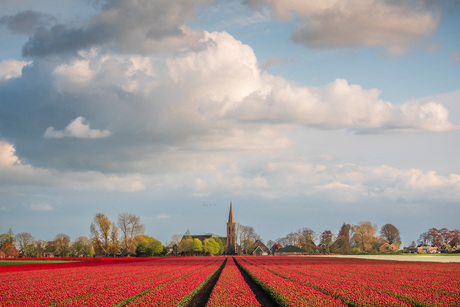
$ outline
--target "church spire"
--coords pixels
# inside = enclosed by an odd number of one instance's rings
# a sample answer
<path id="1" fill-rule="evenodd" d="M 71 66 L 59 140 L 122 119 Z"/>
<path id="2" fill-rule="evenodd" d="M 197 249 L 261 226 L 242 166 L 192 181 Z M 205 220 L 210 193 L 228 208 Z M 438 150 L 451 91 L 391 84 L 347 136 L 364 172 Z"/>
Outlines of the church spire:
<path id="1" fill-rule="evenodd" d="M 234 219 L 232 205 L 232 201 L 230 204 L 230 209 L 228 223 L 234 223 Z"/>

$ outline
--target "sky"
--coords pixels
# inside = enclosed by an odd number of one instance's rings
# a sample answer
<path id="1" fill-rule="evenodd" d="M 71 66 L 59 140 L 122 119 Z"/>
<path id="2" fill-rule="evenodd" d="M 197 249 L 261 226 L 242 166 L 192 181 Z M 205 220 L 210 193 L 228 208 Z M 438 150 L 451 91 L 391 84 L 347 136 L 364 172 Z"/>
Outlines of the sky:
<path id="1" fill-rule="evenodd" d="M 0 2 L 0 232 L 30 232 L 36 239 L 51 240 L 61 232 L 71 237 L 90 236 L 89 226 L 95 214 L 101 211 L 114 222 L 123 211 L 140 216 L 148 234 L 165 243 L 175 234 L 199 234 L 212 233 L 225 236 L 229 207 L 232 201 L 236 223 L 253 227 L 266 243 L 308 226 L 318 234 L 327 229 L 336 234 L 343 223 L 357 224 L 368 220 L 379 228 L 388 222 L 398 227 L 404 244 L 409 244 L 430 228 L 460 229 L 460 141 L 460 0 L 309 0 L 173 0 L 17 0 Z"/>

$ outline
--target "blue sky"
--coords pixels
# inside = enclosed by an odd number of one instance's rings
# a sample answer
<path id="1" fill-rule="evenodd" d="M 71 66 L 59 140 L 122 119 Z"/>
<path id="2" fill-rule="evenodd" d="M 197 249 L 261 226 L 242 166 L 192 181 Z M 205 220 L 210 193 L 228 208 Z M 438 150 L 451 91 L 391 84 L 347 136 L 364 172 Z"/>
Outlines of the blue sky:
<path id="1" fill-rule="evenodd" d="M 29 232 L 38 239 L 49 239 L 62 232 L 74 238 L 89 234 L 90 219 L 100 211 L 114 220 L 122 211 L 141 215 L 147 233 L 165 242 L 189 229 L 191 233 L 215 233 L 224 235 L 229 203 L 233 201 L 236 222 L 254 227 L 266 242 L 308 226 L 318 233 L 329 229 L 336 233 L 343 222 L 354 224 L 367 220 L 380 226 L 390 222 L 399 228 L 406 245 L 430 227 L 459 229 L 460 197 L 459 131 L 460 119 L 460 8 L 458 1 L 409 0 L 400 2 L 367 0 L 326 1 L 262 0 L 230 1 L 193 0 L 163 1 L 93 1 L 20 0 L 0 4 L 0 220 L 0 231 Z"/>

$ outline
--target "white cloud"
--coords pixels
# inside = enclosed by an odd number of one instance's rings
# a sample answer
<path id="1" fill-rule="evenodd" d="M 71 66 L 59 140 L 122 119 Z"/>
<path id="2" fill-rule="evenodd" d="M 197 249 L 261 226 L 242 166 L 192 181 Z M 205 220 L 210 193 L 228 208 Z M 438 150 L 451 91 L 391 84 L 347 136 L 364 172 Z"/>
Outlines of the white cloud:
<path id="1" fill-rule="evenodd" d="M 32 62 L 23 61 L 19 61 L 15 59 L 7 59 L 0 62 L 0 81 L 8 80 L 13 78 L 17 78 L 21 77 L 22 73 L 22 69 L 26 66 L 32 64 Z"/>
<path id="2" fill-rule="evenodd" d="M 52 127 L 47 128 L 44 135 L 45 138 L 64 138 L 68 137 L 89 139 L 110 137 L 111 132 L 107 130 L 102 130 L 104 131 L 94 129 L 90 129 L 90 125 L 85 123 L 86 122 L 85 118 L 81 117 L 77 117 L 77 118 L 70 122 L 68 126 L 63 130 L 56 130 Z"/>
<path id="3" fill-rule="evenodd" d="M 277 17 L 285 20 L 290 19 L 294 16 L 299 17 L 303 23 L 292 36 L 294 41 L 312 48 L 337 48 L 367 46 L 383 46 L 390 54 L 399 55 L 405 53 L 407 49 L 423 38 L 433 33 L 438 25 L 438 17 L 421 4 L 409 3 L 405 1 L 398 2 L 392 1 L 366 0 L 335 0 L 327 1 L 319 0 L 307 1 L 287 0 L 283 1 L 271 0 L 246 0 L 250 6 L 255 7 L 263 3 L 268 3 Z"/>
<path id="4" fill-rule="evenodd" d="M 166 214 L 159 214 L 161 215 L 157 215 L 156 218 L 157 219 L 163 220 L 170 219 L 171 217 L 170 215 Z"/>
<path id="5" fill-rule="evenodd" d="M 144 179 L 138 175 L 127 175 L 123 176 L 114 174 L 105 174 L 93 171 L 79 172 L 60 172 L 52 169 L 38 168 L 23 162 L 17 157 L 15 147 L 11 144 L 0 141 L 0 186 L 5 187 L 33 186 L 80 190 L 98 190 L 128 192 L 137 192 L 145 189 Z M 35 210 L 48 210 L 46 206 L 41 203 L 33 203 L 28 207 Z"/>
<path id="6" fill-rule="evenodd" d="M 279 198 L 297 196 L 319 197 L 322 199 L 342 203 L 365 202 L 370 200 L 405 201 L 428 201 L 455 202 L 460 196 L 460 174 L 439 175 L 434 171 L 423 171 L 419 169 L 399 169 L 387 166 L 365 167 L 354 164 L 316 164 L 305 161 L 300 157 L 290 156 L 288 160 L 281 157 L 275 158 L 278 162 L 273 162 L 273 158 L 258 156 L 259 164 L 247 166 L 243 163 L 228 165 L 212 172 L 205 171 L 196 173 L 193 179 L 176 178 L 189 187 L 193 196 L 228 193 L 235 195 L 255 195 L 267 198 Z"/>
<path id="7" fill-rule="evenodd" d="M 53 209 L 53 208 L 50 204 L 44 203 L 32 203 L 28 206 L 31 210 L 36 211 L 52 211 Z"/>

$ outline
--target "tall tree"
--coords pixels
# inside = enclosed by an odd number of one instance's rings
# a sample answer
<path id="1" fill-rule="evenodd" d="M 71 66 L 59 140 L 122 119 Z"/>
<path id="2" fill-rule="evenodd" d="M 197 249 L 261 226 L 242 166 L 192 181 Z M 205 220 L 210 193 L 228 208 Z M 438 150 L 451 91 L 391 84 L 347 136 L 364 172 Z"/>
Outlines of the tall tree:
<path id="1" fill-rule="evenodd" d="M 163 246 L 160 241 L 152 237 L 145 235 L 140 235 L 135 238 L 136 242 L 136 253 L 138 256 L 149 257 L 159 255 L 163 252 Z"/>
<path id="2" fill-rule="evenodd" d="M 423 232 L 425 233 L 420 234 L 418 241 L 420 244 L 425 245 L 429 244 L 430 240 L 430 236 L 429 236 L 428 232 Z"/>
<path id="3" fill-rule="evenodd" d="M 203 249 L 203 246 L 201 241 L 197 238 L 196 237 L 193 241 L 192 247 L 192 251 L 196 254 L 200 253 Z"/>
<path id="4" fill-rule="evenodd" d="M 134 254 L 136 249 L 135 241 L 134 238 L 140 235 L 144 234 L 144 226 L 141 222 L 140 217 L 133 214 L 127 213 L 122 213 L 118 215 L 118 226 L 121 231 L 122 239 L 122 247 L 124 254 Z"/>
<path id="5" fill-rule="evenodd" d="M 86 237 L 83 236 L 78 238 L 73 242 L 71 246 L 72 254 L 74 257 L 85 256 L 90 256 L 91 254 L 92 243 L 90 239 Z"/>
<path id="6" fill-rule="evenodd" d="M 4 244 L 7 241 L 14 245 L 15 241 L 15 237 L 13 232 L 11 228 L 10 228 L 8 232 L 3 234 L 0 234 L 0 246 Z"/>
<path id="7" fill-rule="evenodd" d="M 203 241 L 203 251 L 208 254 L 213 255 L 218 255 L 220 252 L 220 247 L 218 243 L 213 239 L 215 238 L 208 238 Z"/>
<path id="8" fill-rule="evenodd" d="M 331 247 L 331 251 L 335 253 L 345 254 L 349 254 L 351 251 L 352 226 L 349 224 L 343 223 L 334 242 Z"/>
<path id="9" fill-rule="evenodd" d="M 440 230 L 439 230 L 435 228 L 430 228 L 427 233 L 428 235 L 428 239 L 431 243 L 431 244 L 436 246 L 439 248 L 443 246 L 444 244 L 444 240 Z"/>
<path id="10" fill-rule="evenodd" d="M 111 223 L 111 226 L 110 241 L 107 249 L 109 254 L 114 255 L 116 255 L 120 250 L 120 243 L 118 237 L 118 229 L 115 223 Z"/>
<path id="11" fill-rule="evenodd" d="M 178 250 L 181 253 L 191 255 L 193 251 L 193 239 L 190 237 L 192 236 L 184 235 L 182 238 L 181 242 L 179 243 Z"/>
<path id="12" fill-rule="evenodd" d="M 260 237 L 255 231 L 253 227 L 249 226 L 245 226 L 238 223 L 237 222 L 236 229 L 236 233 L 238 244 L 240 245 L 243 254 L 247 254 L 250 250 L 253 245 L 254 245 L 255 241 L 260 239 Z"/>
<path id="13" fill-rule="evenodd" d="M 70 238 L 68 235 L 60 233 L 61 234 L 56 235 L 55 239 L 51 242 L 51 245 L 53 253 L 57 256 L 64 257 L 66 257 L 70 256 L 71 252 L 70 245 Z"/>
<path id="14" fill-rule="evenodd" d="M 316 234 L 313 230 L 307 227 L 305 227 L 298 231 L 299 235 L 299 242 L 302 246 L 302 250 L 303 249 L 308 252 L 313 253 L 314 251 L 315 246 Z"/>
<path id="15" fill-rule="evenodd" d="M 112 224 L 109 220 L 107 216 L 102 213 L 97 213 L 94 218 L 91 224 L 90 229 L 92 237 L 93 244 L 97 254 L 100 255 L 108 255 L 108 250 Z"/>
<path id="16" fill-rule="evenodd" d="M 399 231 L 394 225 L 388 223 L 388 224 L 383 225 L 380 231 L 381 236 L 390 244 L 395 243 L 399 245 L 401 244 L 400 232 Z"/>
<path id="17" fill-rule="evenodd" d="M 43 253 L 45 252 L 47 246 L 47 242 L 43 240 L 35 240 L 33 246 L 33 257 L 43 257 Z"/>
<path id="18" fill-rule="evenodd" d="M 16 241 L 16 243 L 19 248 L 22 257 L 33 257 L 33 249 L 34 237 L 29 233 L 19 233 L 15 235 Z"/>
<path id="19" fill-rule="evenodd" d="M 320 243 L 321 249 L 323 253 L 328 254 L 330 253 L 330 249 L 333 242 L 333 235 L 331 231 L 330 230 L 326 230 L 322 232 L 320 238 Z"/>
<path id="20" fill-rule="evenodd" d="M 372 244 L 375 238 L 375 235 L 377 231 L 377 225 L 373 225 L 369 222 L 362 222 L 359 224 L 354 226 L 353 229 L 353 239 L 358 247 L 364 252 L 368 251 L 372 248 Z"/>

